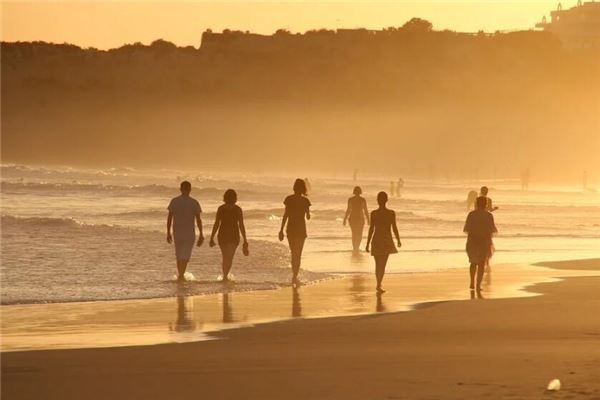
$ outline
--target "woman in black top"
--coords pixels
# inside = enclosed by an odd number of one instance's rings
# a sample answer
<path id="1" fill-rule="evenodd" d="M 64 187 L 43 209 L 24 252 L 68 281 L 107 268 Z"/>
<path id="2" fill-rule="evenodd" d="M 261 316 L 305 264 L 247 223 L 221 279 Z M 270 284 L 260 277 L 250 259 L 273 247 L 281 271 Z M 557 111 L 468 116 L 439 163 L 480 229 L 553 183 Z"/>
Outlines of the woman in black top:
<path id="1" fill-rule="evenodd" d="M 349 220 L 352 233 L 352 243 L 354 252 L 358 252 L 360 248 L 360 243 L 362 242 L 365 219 L 369 225 L 369 215 L 366 200 L 361 196 L 362 192 L 361 187 L 356 186 L 353 191 L 354 196 L 349 198 L 347 208 L 343 222 L 344 227 Z"/>
<path id="2" fill-rule="evenodd" d="M 481 196 L 476 199 L 476 209 L 468 214 L 463 231 L 468 234 L 466 249 L 470 264 L 470 289 L 480 291 L 485 267 L 489 259 L 492 255 L 493 244 L 492 237 L 497 231 L 492 213 L 487 210 L 488 200 L 485 196 Z M 477 282 L 475 287 L 475 276 L 477 273 Z"/>
<path id="3" fill-rule="evenodd" d="M 293 189 L 294 194 L 287 196 L 284 201 L 285 209 L 279 234 L 279 240 L 283 242 L 284 236 L 284 230 L 287 222 L 287 228 L 286 232 L 291 253 L 291 263 L 293 275 L 292 282 L 294 286 L 298 284 L 298 276 L 300 268 L 302 251 L 307 234 L 305 221 L 310 219 L 310 212 L 309 208 L 311 204 L 309 200 L 306 196 L 307 192 L 305 181 L 301 179 L 296 179 Z"/>
<path id="4" fill-rule="evenodd" d="M 402 247 L 396 223 L 396 216 L 394 211 L 385 207 L 388 200 L 388 195 L 384 192 L 379 192 L 377 198 L 379 208 L 371 212 L 371 223 L 368 235 L 366 250 L 368 253 L 371 245 L 371 253 L 375 259 L 376 268 L 377 292 L 382 293 L 386 291 L 381 286 L 385 271 L 389 255 L 397 252 L 392 236 L 392 229 L 397 241 L 398 247 Z"/>
<path id="5" fill-rule="evenodd" d="M 223 281 L 228 281 L 228 276 L 232 266 L 233 258 L 240 241 L 240 231 L 243 238 L 243 251 L 246 256 L 248 253 L 248 245 L 244 223 L 242 209 L 236 205 L 237 199 L 237 193 L 232 189 L 228 189 L 224 194 L 223 200 L 224 204 L 219 207 L 217 211 L 215 223 L 212 232 L 209 245 L 215 247 L 214 236 L 218 231 L 218 243 L 222 253 L 222 261 Z"/>

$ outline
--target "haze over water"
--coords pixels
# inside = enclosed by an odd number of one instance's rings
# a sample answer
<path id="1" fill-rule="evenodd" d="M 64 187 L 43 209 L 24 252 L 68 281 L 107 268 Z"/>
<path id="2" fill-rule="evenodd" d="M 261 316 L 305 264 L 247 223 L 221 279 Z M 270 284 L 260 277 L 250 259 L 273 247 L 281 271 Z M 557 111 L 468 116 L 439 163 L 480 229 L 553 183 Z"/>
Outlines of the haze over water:
<path id="1" fill-rule="evenodd" d="M 170 198 L 177 195 L 179 180 L 188 178 L 193 184 L 192 196 L 199 200 L 203 209 L 204 235 L 208 237 L 225 188 L 235 188 L 239 194 L 239 205 L 243 208 L 250 241 L 251 257 L 244 257 L 238 252 L 233 268 L 236 284 L 227 287 L 216 280 L 220 272 L 220 252 L 205 245 L 195 249 L 188 269 L 197 279 L 184 285 L 183 292 L 189 294 L 272 288 L 288 284 L 291 276 L 286 248 L 276 240 L 285 196 L 291 192 L 292 176 L 241 174 L 183 170 L 115 168 L 105 170 L 15 165 L 2 165 L 2 300 L 3 304 L 167 297 L 183 293 L 173 280 L 175 269 L 173 248 L 165 242 L 166 207 Z M 467 192 L 485 184 L 491 187 L 490 195 L 500 208 L 494 214 L 500 234 L 495 240 L 497 250 L 491 264 L 600 257 L 600 200 L 597 192 L 584 192 L 578 187 L 532 185 L 529 191 L 521 191 L 519 181 L 508 179 L 469 181 L 431 181 L 405 178 L 406 183 L 400 198 L 392 198 L 389 207 L 396 210 L 403 246 L 399 254 L 390 258 L 387 271 L 392 273 L 433 272 L 441 269 L 464 268 L 467 264 L 462 230 L 466 212 Z M 307 224 L 309 237 L 305 249 L 302 277 L 306 282 L 348 273 L 372 273 L 372 258 L 365 253 L 352 255 L 349 228 L 341 225 L 346 203 L 355 183 L 362 186 L 370 210 L 375 207 L 375 196 L 380 189 L 388 191 L 392 177 L 360 175 L 356 183 L 352 176 L 309 176 L 312 187 L 311 198 L 313 219 Z"/>

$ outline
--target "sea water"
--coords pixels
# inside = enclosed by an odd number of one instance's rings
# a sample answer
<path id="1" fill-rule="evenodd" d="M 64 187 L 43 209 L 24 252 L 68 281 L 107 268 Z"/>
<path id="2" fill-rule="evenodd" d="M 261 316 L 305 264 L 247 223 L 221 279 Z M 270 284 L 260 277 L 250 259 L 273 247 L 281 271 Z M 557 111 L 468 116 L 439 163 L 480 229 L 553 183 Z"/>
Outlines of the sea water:
<path id="1" fill-rule="evenodd" d="M 283 212 L 283 199 L 289 194 L 295 177 L 260 174 L 213 173 L 177 170 L 120 168 L 104 169 L 3 165 L 1 185 L 1 304 L 84 301 L 165 297 L 181 295 L 276 288 L 288 284 L 291 278 L 287 249 L 277 238 Z M 493 213 L 500 234 L 494 239 L 496 250 L 491 264 L 600 257 L 600 194 L 573 187 L 535 185 L 528 191 L 521 191 L 517 181 L 508 179 L 471 182 L 406 180 L 399 196 L 390 198 L 389 207 L 396 211 L 402 246 L 398 254 L 390 257 L 388 273 L 434 272 L 443 269 L 466 268 L 465 237 L 462 231 L 467 212 L 466 205 L 467 192 L 485 184 L 490 187 L 490 195 L 499 209 Z M 310 178 L 312 189 L 310 193 L 312 219 L 307 224 L 309 237 L 306 241 L 301 278 L 307 282 L 328 278 L 339 274 L 373 272 L 372 258 L 365 253 L 354 254 L 351 250 L 350 229 L 342 225 L 345 207 L 355 185 L 361 185 L 370 210 L 375 208 L 377 191 L 389 190 L 391 177 L 371 175 L 354 180 L 344 176 L 317 176 Z M 166 242 L 166 206 L 171 198 L 178 195 L 178 184 L 184 178 L 193 184 L 192 196 L 200 200 L 206 241 L 202 248 L 195 247 L 188 269 L 190 280 L 182 284 L 175 282 L 174 248 Z M 244 214 L 251 255 L 245 258 L 239 250 L 233 265 L 235 282 L 221 283 L 220 253 L 217 247 L 209 249 L 208 238 L 224 190 L 235 188 Z"/>

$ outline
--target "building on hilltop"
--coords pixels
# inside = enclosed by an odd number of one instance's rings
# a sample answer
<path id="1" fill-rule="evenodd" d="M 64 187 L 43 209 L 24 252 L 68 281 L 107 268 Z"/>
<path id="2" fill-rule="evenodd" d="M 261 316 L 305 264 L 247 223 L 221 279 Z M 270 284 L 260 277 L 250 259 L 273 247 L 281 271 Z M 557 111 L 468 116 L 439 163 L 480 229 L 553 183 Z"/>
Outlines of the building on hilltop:
<path id="1" fill-rule="evenodd" d="M 563 9 L 561 2 L 555 11 L 551 11 L 550 16 L 550 22 L 544 16 L 541 22 L 535 25 L 536 27 L 555 34 L 567 48 L 600 48 L 600 2 L 590 1 L 582 2 L 582 0 L 578 0 L 577 6 L 567 9 Z"/>

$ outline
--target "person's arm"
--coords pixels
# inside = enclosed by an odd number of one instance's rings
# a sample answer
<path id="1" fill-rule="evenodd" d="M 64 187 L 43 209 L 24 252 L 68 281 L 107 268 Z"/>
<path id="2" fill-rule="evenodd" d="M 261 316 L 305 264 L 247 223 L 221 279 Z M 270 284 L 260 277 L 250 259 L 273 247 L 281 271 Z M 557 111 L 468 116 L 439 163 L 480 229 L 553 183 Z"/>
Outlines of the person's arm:
<path id="1" fill-rule="evenodd" d="M 495 223 L 493 215 L 490 212 L 491 227 L 491 231 L 493 237 L 498 231 L 496 226 Z"/>
<path id="2" fill-rule="evenodd" d="M 311 219 L 310 208 L 311 204 L 307 197 L 306 199 L 307 203 L 306 212 L 306 219 L 309 220 Z"/>
<path id="3" fill-rule="evenodd" d="M 370 244 L 374 231 L 375 227 L 373 223 L 373 213 L 371 213 L 371 223 L 369 228 L 367 242 L 366 247 L 366 251 L 369 252 L 370 250 Z"/>
<path id="4" fill-rule="evenodd" d="M 215 219 L 215 222 L 213 226 L 209 243 L 210 248 L 215 246 L 214 237 L 218 230 L 221 222 L 220 213 L 217 211 Z"/>
<path id="5" fill-rule="evenodd" d="M 351 212 L 351 199 L 348 199 L 347 208 L 343 221 L 343 225 L 345 226 L 347 222 L 347 218 L 348 219 Z"/>
<path id="6" fill-rule="evenodd" d="M 167 223 L 167 239 L 166 239 L 169 244 L 173 242 L 172 241 L 171 228 L 173 219 L 173 215 L 171 211 L 168 212 Z"/>
<path id="7" fill-rule="evenodd" d="M 366 199 L 363 199 L 363 211 L 366 218 L 367 224 L 370 225 L 370 221 L 369 214 L 368 210 L 367 205 Z"/>
<path id="8" fill-rule="evenodd" d="M 203 243 L 204 242 L 203 229 L 201 217 L 201 213 L 199 210 L 195 218 L 196 218 L 196 222 L 199 230 L 199 237 L 197 242 L 197 246 L 201 246 Z"/>
<path id="9" fill-rule="evenodd" d="M 395 236 L 397 240 L 398 246 L 399 247 L 401 247 L 402 246 L 398 230 L 396 220 L 396 215 L 394 211 L 392 211 L 393 218 L 392 223 L 392 229 Z"/>
<path id="10" fill-rule="evenodd" d="M 243 243 L 246 245 L 248 244 L 247 240 L 245 227 L 243 217 L 243 212 L 241 208 L 239 210 L 239 219 L 238 224 L 239 222 L 239 228 L 243 239 Z"/>
<path id="11" fill-rule="evenodd" d="M 281 226 L 278 237 L 280 241 L 283 241 L 284 237 L 284 229 L 286 224 L 288 220 L 288 213 L 287 204 L 282 218 L 282 221 Z"/>

